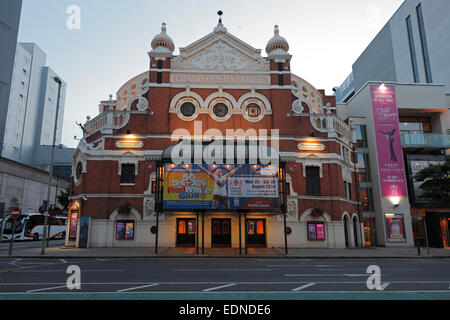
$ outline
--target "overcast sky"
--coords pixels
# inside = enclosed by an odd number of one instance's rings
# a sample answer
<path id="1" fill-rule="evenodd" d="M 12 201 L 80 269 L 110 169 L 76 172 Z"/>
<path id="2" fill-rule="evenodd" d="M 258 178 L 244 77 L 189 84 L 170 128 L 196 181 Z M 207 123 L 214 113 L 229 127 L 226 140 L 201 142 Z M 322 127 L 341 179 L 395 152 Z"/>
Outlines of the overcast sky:
<path id="1" fill-rule="evenodd" d="M 98 101 L 108 99 L 109 94 L 115 95 L 120 86 L 136 75 L 148 69 L 148 53 L 153 36 L 160 32 L 161 22 L 167 22 L 167 32 L 173 39 L 176 47 L 175 52 L 211 32 L 217 24 L 217 10 L 224 10 L 223 22 L 228 31 L 253 47 L 261 49 L 264 57 L 267 42 L 273 35 L 273 26 L 278 23 L 281 35 L 290 43 L 290 52 L 293 56 L 291 64 L 292 72 L 303 78 L 319 89 L 325 89 L 328 94 L 332 94 L 332 88 L 341 84 L 350 73 L 352 64 L 401 4 L 403 0 L 193 0 L 154 1 L 150 0 L 23 0 L 23 4 L 19 36 L 19 42 L 36 42 L 47 54 L 47 64 L 68 83 L 67 90 L 62 143 L 70 147 L 78 145 L 73 135 L 81 136 L 81 130 L 75 125 L 75 121 L 84 122 L 87 115 L 94 117 L 98 114 Z M 71 15 L 66 13 L 70 5 L 77 5 L 81 11 L 80 29 L 69 29 L 66 24 Z"/>

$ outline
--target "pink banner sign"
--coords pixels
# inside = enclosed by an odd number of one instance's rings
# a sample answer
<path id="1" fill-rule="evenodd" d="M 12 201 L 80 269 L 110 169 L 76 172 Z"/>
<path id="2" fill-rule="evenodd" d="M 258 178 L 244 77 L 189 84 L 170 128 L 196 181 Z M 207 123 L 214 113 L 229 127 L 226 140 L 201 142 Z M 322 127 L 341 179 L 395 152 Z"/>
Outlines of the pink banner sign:
<path id="1" fill-rule="evenodd" d="M 372 102 L 378 159 L 379 175 L 382 194 L 383 197 L 407 197 L 407 189 L 400 133 L 399 129 L 397 109 L 394 86 L 381 84 L 383 85 L 370 85 L 371 90 Z"/>

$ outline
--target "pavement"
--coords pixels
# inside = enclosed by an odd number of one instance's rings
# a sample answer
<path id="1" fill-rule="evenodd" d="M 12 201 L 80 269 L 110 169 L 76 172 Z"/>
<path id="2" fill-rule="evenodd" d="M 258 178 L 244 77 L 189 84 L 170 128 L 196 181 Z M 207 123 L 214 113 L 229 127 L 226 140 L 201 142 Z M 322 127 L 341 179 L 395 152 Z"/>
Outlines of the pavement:
<path id="1" fill-rule="evenodd" d="M 154 258 L 211 257 L 229 258 L 258 257 L 291 258 L 330 258 L 334 259 L 341 258 L 450 258 L 450 249 L 430 248 L 425 248 L 421 247 L 419 256 L 416 247 L 396 248 L 374 247 L 335 249 L 290 248 L 286 256 L 283 248 L 249 248 L 246 256 L 243 248 L 240 256 L 239 249 L 223 248 L 205 248 L 204 255 L 199 248 L 199 254 L 196 254 L 195 248 L 159 248 L 156 255 L 154 248 L 93 248 L 83 249 L 63 246 L 59 243 L 46 249 L 45 258 Z M 0 257 L 23 258 L 36 258 L 41 257 L 40 246 L 34 247 L 16 247 L 13 251 L 12 256 L 8 256 L 8 250 L 6 246 L 0 246 Z"/>

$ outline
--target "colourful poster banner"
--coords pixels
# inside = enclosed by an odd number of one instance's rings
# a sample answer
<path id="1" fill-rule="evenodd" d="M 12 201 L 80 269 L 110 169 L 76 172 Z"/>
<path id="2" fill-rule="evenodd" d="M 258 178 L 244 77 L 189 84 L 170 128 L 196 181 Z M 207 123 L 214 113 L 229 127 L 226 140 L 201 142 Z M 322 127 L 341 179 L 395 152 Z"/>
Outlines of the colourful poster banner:
<path id="1" fill-rule="evenodd" d="M 382 197 L 407 197 L 407 189 L 402 150 L 401 139 L 399 130 L 398 117 L 394 86 L 381 84 L 383 85 L 370 85 L 371 91 L 375 131 L 379 173 Z"/>
<path id="2" fill-rule="evenodd" d="M 386 225 L 387 231 L 387 237 L 389 242 L 404 242 L 406 241 L 404 227 L 404 220 L 403 215 L 399 214 L 385 214 Z"/>
<path id="3" fill-rule="evenodd" d="M 166 164 L 164 168 L 163 201 L 163 209 L 178 209 L 182 210 L 203 209 L 230 210 L 242 209 L 269 210 L 278 209 L 278 172 L 275 167 L 259 165 L 214 165 L 200 164 L 184 165 Z"/>

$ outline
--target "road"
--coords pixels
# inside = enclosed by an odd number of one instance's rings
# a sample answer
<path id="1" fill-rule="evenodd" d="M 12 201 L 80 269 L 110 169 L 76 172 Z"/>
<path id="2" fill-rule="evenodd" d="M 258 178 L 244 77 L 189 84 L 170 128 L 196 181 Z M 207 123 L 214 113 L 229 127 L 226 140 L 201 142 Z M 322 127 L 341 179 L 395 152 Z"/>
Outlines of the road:
<path id="1" fill-rule="evenodd" d="M 197 298 L 208 299 L 213 294 L 222 293 L 224 298 L 239 296 L 234 294 L 258 294 L 268 298 L 294 299 L 298 293 L 323 294 L 335 299 L 344 294 L 355 294 L 359 295 L 381 293 L 436 294 L 442 298 L 450 299 L 450 259 L 373 259 L 369 260 L 353 259 L 275 259 L 239 258 L 230 259 L 220 258 L 192 258 L 108 259 L 85 258 L 75 259 L 11 259 L 1 258 L 0 263 L 0 300 L 3 294 L 19 293 L 29 295 L 58 293 L 59 296 L 75 292 L 82 293 L 115 294 L 125 299 L 132 296 L 127 294 L 148 294 L 149 298 Z M 81 271 L 81 290 L 69 290 L 66 285 L 69 276 L 66 272 L 70 265 L 77 265 Z M 381 270 L 381 281 L 378 290 L 369 290 L 367 286 L 368 273 L 366 268 L 371 265 L 378 265 Z"/>

